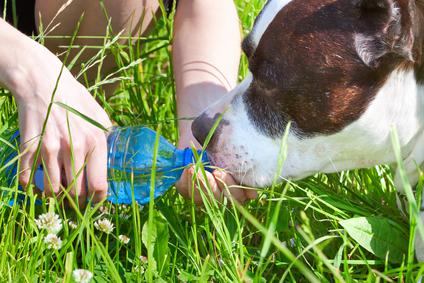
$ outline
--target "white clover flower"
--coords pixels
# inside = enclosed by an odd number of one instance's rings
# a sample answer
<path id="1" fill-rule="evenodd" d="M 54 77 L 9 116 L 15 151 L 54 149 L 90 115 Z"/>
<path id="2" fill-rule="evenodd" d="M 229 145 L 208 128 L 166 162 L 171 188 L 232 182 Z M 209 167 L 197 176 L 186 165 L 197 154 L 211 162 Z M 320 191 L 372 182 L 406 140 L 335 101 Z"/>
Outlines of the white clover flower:
<path id="1" fill-rule="evenodd" d="M 148 258 L 145 256 L 141 255 L 139 258 L 142 263 L 147 263 L 148 262 Z"/>
<path id="2" fill-rule="evenodd" d="M 93 277 L 93 275 L 90 271 L 83 269 L 77 269 L 72 272 L 73 277 L 74 281 L 77 283 L 86 283 L 90 282 Z"/>
<path id="3" fill-rule="evenodd" d="M 106 219 L 101 219 L 103 220 L 99 220 L 94 223 L 95 228 L 107 234 L 109 234 L 114 230 L 114 226 L 112 222 L 110 220 Z"/>
<path id="4" fill-rule="evenodd" d="M 121 220 L 128 220 L 130 216 L 129 214 L 121 213 L 118 215 Z"/>
<path id="5" fill-rule="evenodd" d="M 72 229 L 76 229 L 78 226 L 74 221 L 70 220 L 68 220 L 68 226 Z"/>
<path id="6" fill-rule="evenodd" d="M 99 207 L 99 210 L 101 214 L 110 214 L 109 208 L 104 205 L 103 205 Z"/>
<path id="7" fill-rule="evenodd" d="M 50 234 L 57 234 L 62 228 L 62 221 L 57 214 L 50 212 L 47 213 L 39 215 L 38 219 L 34 220 L 36 224 L 39 229 L 45 229 Z"/>
<path id="8" fill-rule="evenodd" d="M 58 250 L 61 248 L 62 244 L 62 240 L 55 234 L 48 234 L 44 239 L 44 243 L 46 244 L 48 249 L 53 249 Z"/>
<path id="9" fill-rule="evenodd" d="M 128 244 L 130 240 L 130 238 L 128 236 L 124 235 L 119 235 L 118 237 L 121 243 L 122 242 L 124 244 Z"/>
<path id="10" fill-rule="evenodd" d="M 144 273 L 145 271 L 144 267 L 142 266 L 138 266 L 138 265 L 134 267 L 134 271 L 137 272 Z"/>

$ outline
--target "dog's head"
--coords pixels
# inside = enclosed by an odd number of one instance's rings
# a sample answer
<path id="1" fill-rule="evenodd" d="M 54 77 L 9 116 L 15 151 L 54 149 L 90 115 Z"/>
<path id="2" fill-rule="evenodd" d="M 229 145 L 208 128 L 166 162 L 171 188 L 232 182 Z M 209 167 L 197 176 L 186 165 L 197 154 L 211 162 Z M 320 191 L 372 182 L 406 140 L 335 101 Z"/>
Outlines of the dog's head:
<path id="1" fill-rule="evenodd" d="M 424 98 L 418 95 L 422 73 L 423 14 L 421 5 L 417 1 L 400 0 L 269 0 L 256 21 L 253 30 L 243 43 L 243 49 L 249 60 L 249 76 L 223 100 L 210 107 L 192 123 L 193 133 L 201 143 L 218 117 L 223 116 L 207 150 L 213 163 L 230 171 L 237 180 L 247 185 L 262 186 L 270 184 L 275 177 L 299 179 L 317 172 L 333 172 L 348 169 L 365 167 L 393 161 L 390 138 L 392 126 L 397 127 L 402 146 L 410 147 L 423 123 L 422 107 Z M 281 172 L 278 167 L 282 139 L 288 123 L 291 122 L 287 142 L 288 153 Z"/>

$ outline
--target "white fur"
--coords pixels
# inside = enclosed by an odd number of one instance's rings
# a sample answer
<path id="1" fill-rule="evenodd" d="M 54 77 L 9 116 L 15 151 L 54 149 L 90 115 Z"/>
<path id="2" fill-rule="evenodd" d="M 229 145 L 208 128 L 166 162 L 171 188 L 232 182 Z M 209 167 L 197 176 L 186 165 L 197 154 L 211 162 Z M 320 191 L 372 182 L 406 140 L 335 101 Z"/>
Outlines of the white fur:
<path id="1" fill-rule="evenodd" d="M 394 71 L 366 110 L 359 119 L 338 133 L 332 135 L 301 139 L 295 133 L 291 132 L 288 139 L 288 155 L 280 178 L 300 179 L 317 172 L 335 172 L 348 169 L 369 167 L 378 164 L 395 162 L 390 136 L 392 127 L 396 127 L 408 170 L 412 178 L 416 181 L 416 163 L 421 164 L 424 159 L 424 146 L 421 142 L 417 143 L 417 139 L 424 139 L 420 134 L 423 130 L 424 120 L 424 86 L 417 85 L 413 70 L 407 71 Z M 235 97 L 232 106 L 224 116 L 229 122 L 229 126 L 224 130 L 232 133 L 222 133 L 220 143 L 224 150 L 217 154 L 223 156 L 214 156 L 231 170 L 238 171 L 246 184 L 257 185 L 269 184 L 272 180 L 275 173 L 278 159 L 276 155 L 280 148 L 280 141 L 273 140 L 261 134 L 250 122 L 241 98 Z M 256 48 L 266 30 L 275 17 L 291 0 L 270 0 L 264 8 L 257 20 L 250 37 Z M 250 75 L 240 86 L 233 91 L 233 95 L 241 94 L 251 80 Z M 366 47 L 357 43 L 358 54 L 365 53 Z M 243 157 L 243 168 L 240 167 L 240 160 L 232 160 L 236 154 Z M 397 6 L 392 8 L 392 15 L 395 20 L 398 13 Z M 241 145 L 248 147 L 243 150 L 237 147 Z M 366 63 L 369 58 L 363 54 L 363 58 Z"/>
<path id="2" fill-rule="evenodd" d="M 348 126 L 339 133 L 327 136 L 320 136 L 301 140 L 295 135 L 290 135 L 289 146 L 289 155 L 287 161 L 287 167 L 282 176 L 289 176 L 296 179 L 305 177 L 312 172 L 336 172 L 348 169 L 369 167 L 378 164 L 395 162 L 390 136 L 392 127 L 396 127 L 403 152 L 405 158 L 410 155 L 421 132 L 424 121 L 423 111 L 424 107 L 424 92 L 422 87 L 417 85 L 413 70 L 408 71 L 394 71 L 383 86 L 360 119 Z M 422 163 L 424 156 L 420 156 L 416 162 Z"/>
<path id="3" fill-rule="evenodd" d="M 365 168 L 379 164 L 396 162 L 392 147 L 391 136 L 392 129 L 396 127 L 407 172 L 411 182 L 416 182 L 418 177 L 416 166 L 424 162 L 424 110 L 424 87 L 417 84 L 413 70 L 404 71 L 396 70 L 389 77 L 361 117 L 336 134 L 318 136 L 310 138 L 299 138 L 292 130 L 289 134 L 287 145 L 288 154 L 281 172 L 278 163 L 282 139 L 272 139 L 262 134 L 252 123 L 249 119 L 242 97 L 243 92 L 247 89 L 252 80 L 250 75 L 235 91 L 235 98 L 223 117 L 228 122 L 222 129 L 217 142 L 219 151 L 209 156 L 217 166 L 223 167 L 230 171 L 238 181 L 246 185 L 255 186 L 266 186 L 272 184 L 278 174 L 281 179 L 300 179 L 319 172 L 331 173 L 354 168 Z M 424 262 L 424 242 L 418 233 L 415 244 L 418 261 Z M 424 218 L 424 211 L 420 214 Z"/>
<path id="4" fill-rule="evenodd" d="M 272 184 L 277 175 L 281 179 L 301 179 L 319 172 L 331 173 L 349 169 L 370 167 L 379 164 L 394 164 L 396 160 L 392 149 L 391 134 L 392 129 L 396 127 L 407 173 L 412 183 L 417 181 L 418 175 L 416 166 L 422 164 L 424 160 L 424 86 L 417 84 L 413 70 L 395 70 L 389 77 L 368 107 L 358 120 L 352 123 L 339 132 L 331 135 L 322 135 L 309 138 L 300 138 L 294 131 L 290 131 L 287 143 L 288 154 L 281 171 L 278 165 L 282 139 L 273 139 L 262 134 L 249 119 L 242 95 L 248 88 L 252 80 L 251 74 L 233 91 L 231 96 L 232 102 L 222 117 L 228 122 L 221 128 L 221 133 L 217 136 L 216 145 L 217 150 L 209 155 L 213 163 L 230 171 L 238 181 L 246 185 L 262 187 Z M 264 9 L 255 26 L 250 36 L 255 49 L 258 45 L 262 36 L 279 11 L 291 1 L 287 0 L 271 0 Z M 371 42 L 363 37 L 354 38 L 358 53 L 365 63 L 369 64 L 372 60 L 367 52 L 368 46 Z M 415 244 L 417 257 L 420 261 L 424 261 L 424 243 L 417 233 L 417 239 Z M 212 115 L 223 103 L 207 110 Z M 420 214 L 424 218 L 424 211 Z"/>
<path id="5" fill-rule="evenodd" d="M 417 143 L 424 124 L 424 94 L 424 88 L 416 84 L 413 70 L 408 71 L 394 71 L 360 118 L 336 134 L 317 136 L 310 138 L 300 138 L 291 130 L 288 139 L 288 153 L 280 178 L 300 179 L 318 172 L 336 172 L 356 168 L 364 168 L 379 164 L 395 162 L 390 135 L 392 127 L 396 127 L 404 158 L 407 162 L 407 168 L 411 168 L 411 164 L 422 163 L 424 159 L 424 153 L 423 144 Z M 278 154 L 282 140 L 270 138 L 260 133 L 249 119 L 241 96 L 237 96 L 223 118 L 229 122 L 219 137 L 219 152 L 213 155 L 219 165 L 225 167 L 236 174 L 246 185 L 261 186 L 268 185 L 272 182 L 278 168 Z M 234 91 L 240 94 L 248 87 L 246 82 L 250 83 L 251 77 Z M 242 158 L 237 159 L 236 155 Z"/>
<path id="6" fill-rule="evenodd" d="M 264 33 L 275 17 L 279 13 L 281 9 L 293 0 L 270 0 L 266 5 L 257 19 L 254 27 L 252 31 L 249 36 L 251 40 L 254 45 L 254 50 L 257 47 Z"/>
<path id="7" fill-rule="evenodd" d="M 279 142 L 274 140 L 259 133 L 249 120 L 241 94 L 233 100 L 230 108 L 225 112 L 224 117 L 229 126 L 223 126 L 220 133 L 217 147 L 219 150 L 216 154 L 210 155 L 213 163 L 220 167 L 228 169 L 241 183 L 259 187 L 268 185 L 275 175 L 278 162 Z"/>

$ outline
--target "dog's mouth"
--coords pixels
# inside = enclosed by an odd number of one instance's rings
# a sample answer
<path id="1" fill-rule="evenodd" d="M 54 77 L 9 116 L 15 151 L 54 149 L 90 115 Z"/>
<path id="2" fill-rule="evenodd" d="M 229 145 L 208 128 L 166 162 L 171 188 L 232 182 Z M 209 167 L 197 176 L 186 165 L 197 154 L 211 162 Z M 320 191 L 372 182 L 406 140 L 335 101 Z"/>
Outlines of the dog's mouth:
<path id="1" fill-rule="evenodd" d="M 232 176 L 239 184 L 244 185 L 250 185 L 250 177 L 254 172 L 254 167 L 250 166 L 247 160 L 240 160 L 240 156 L 236 154 L 236 158 L 237 162 L 230 162 L 228 156 L 222 157 L 216 154 L 208 152 L 208 156 L 212 166 L 219 168 L 232 175 Z"/>

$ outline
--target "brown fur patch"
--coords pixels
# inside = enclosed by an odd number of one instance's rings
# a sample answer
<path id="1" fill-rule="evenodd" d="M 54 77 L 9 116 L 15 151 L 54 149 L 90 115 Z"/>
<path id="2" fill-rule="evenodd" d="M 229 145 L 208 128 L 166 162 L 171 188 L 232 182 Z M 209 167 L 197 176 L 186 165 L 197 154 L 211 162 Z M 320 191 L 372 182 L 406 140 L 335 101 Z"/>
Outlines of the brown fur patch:
<path id="1" fill-rule="evenodd" d="M 408 0 L 399 1 L 402 18 L 402 22 L 393 22 L 389 11 L 364 11 L 356 6 L 351 0 L 294 0 L 279 12 L 264 34 L 258 46 L 249 60 L 249 66 L 254 78 L 244 97 L 250 119 L 264 133 L 271 136 L 277 136 L 283 133 L 286 124 L 289 120 L 293 122 L 294 129 L 301 135 L 329 134 L 336 133 L 359 118 L 373 99 L 392 71 L 401 66 L 413 67 L 413 63 L 398 50 L 405 51 L 403 44 L 410 43 L 404 33 L 413 30 L 412 26 L 421 16 L 414 15 L 408 20 Z M 373 37 L 377 40 L 384 40 L 384 53 L 375 59 L 375 65 L 369 66 L 363 62 L 356 49 L 355 38 L 357 34 Z M 414 59 L 421 59 L 421 45 L 413 42 L 414 46 L 410 46 Z M 370 46 L 370 52 L 377 52 L 374 46 Z"/>

